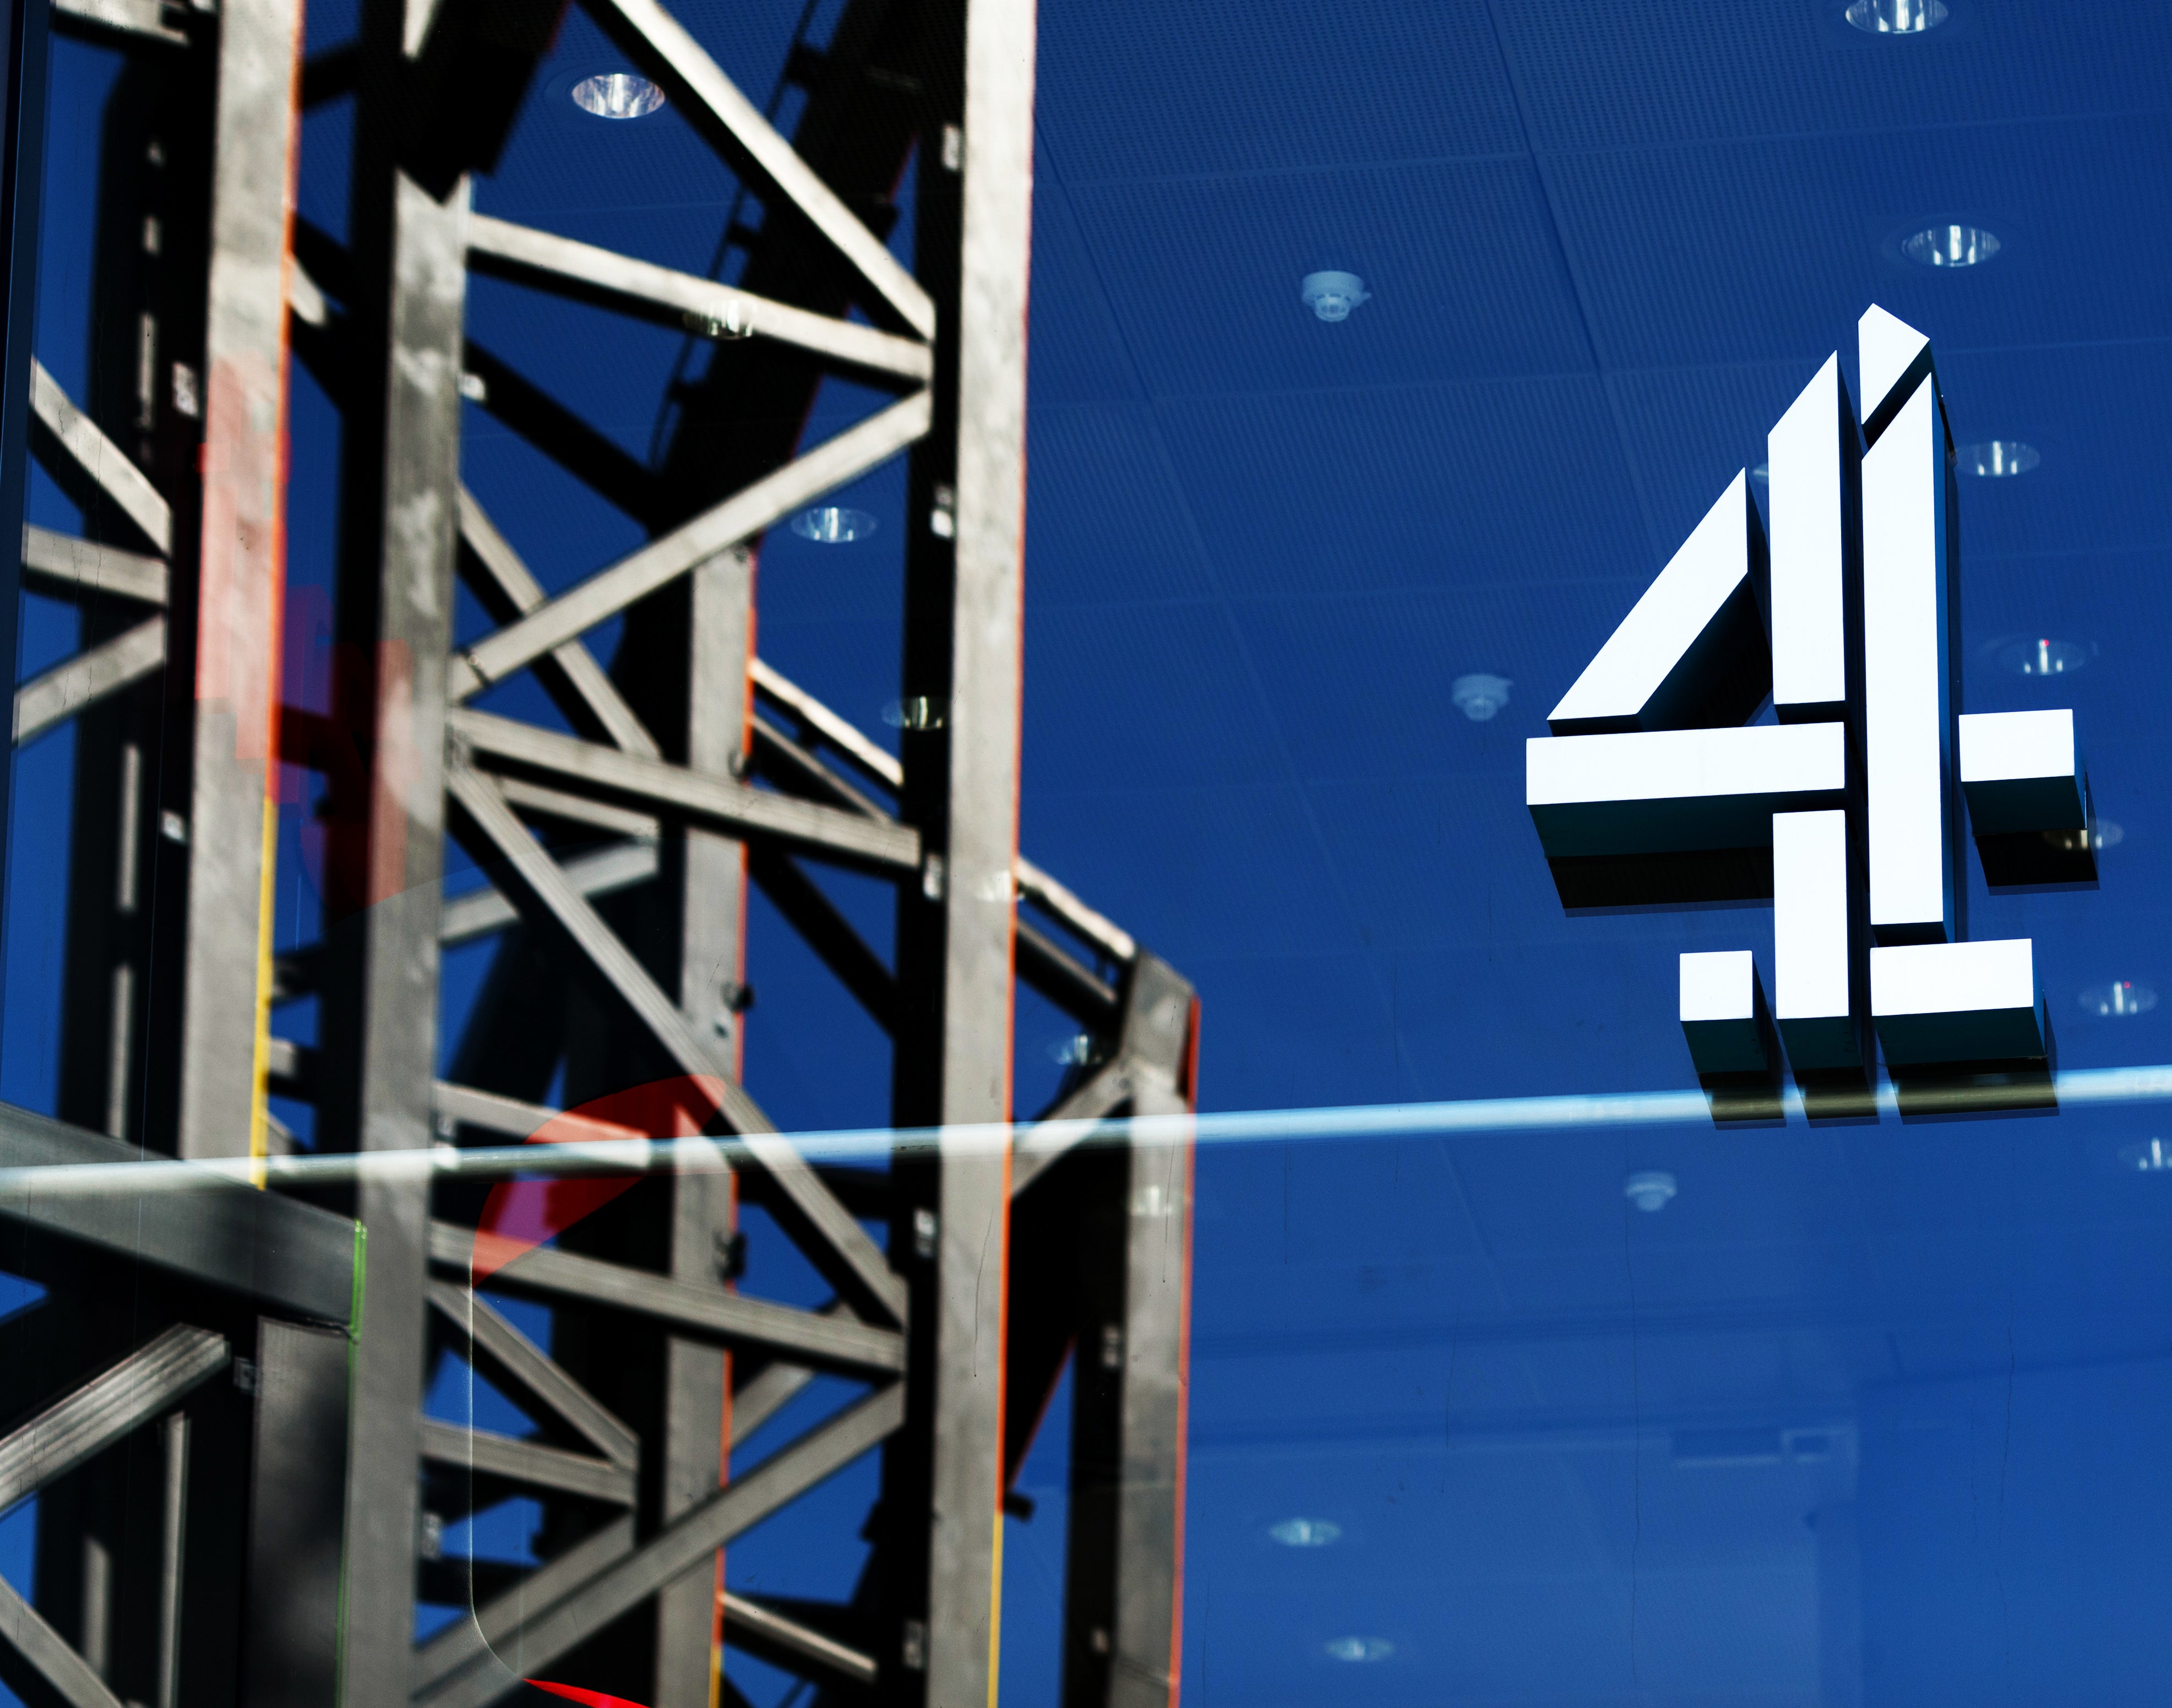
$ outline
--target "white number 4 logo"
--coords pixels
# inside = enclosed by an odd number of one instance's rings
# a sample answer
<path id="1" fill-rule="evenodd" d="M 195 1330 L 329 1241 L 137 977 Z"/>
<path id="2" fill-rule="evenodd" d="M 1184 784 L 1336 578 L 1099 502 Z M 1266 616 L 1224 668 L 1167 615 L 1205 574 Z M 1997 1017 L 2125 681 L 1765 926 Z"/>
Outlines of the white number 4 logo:
<path id="1" fill-rule="evenodd" d="M 2093 878 L 2093 809 L 2068 710 L 1962 716 L 1953 599 L 1957 572 L 1950 438 L 1927 338 L 1874 305 L 1859 321 L 1859 379 L 1868 407 L 1860 425 L 1833 355 L 1768 435 L 1770 546 L 1740 472 L 1550 714 L 1551 736 L 1527 743 L 1527 803 L 1566 905 L 1691 903 L 1771 894 L 1775 907 L 1774 997 L 1768 1012 L 1750 950 L 1681 955 L 1681 1020 L 1701 1075 L 1768 1069 L 1769 1014 L 1798 1072 L 1863 1069 L 1870 1060 L 1866 1018 L 1892 1067 L 2043 1059 L 2049 1038 L 2030 940 L 1966 941 L 1960 799 L 1992 884 Z M 1777 722 L 1746 725 L 1770 693 Z"/>

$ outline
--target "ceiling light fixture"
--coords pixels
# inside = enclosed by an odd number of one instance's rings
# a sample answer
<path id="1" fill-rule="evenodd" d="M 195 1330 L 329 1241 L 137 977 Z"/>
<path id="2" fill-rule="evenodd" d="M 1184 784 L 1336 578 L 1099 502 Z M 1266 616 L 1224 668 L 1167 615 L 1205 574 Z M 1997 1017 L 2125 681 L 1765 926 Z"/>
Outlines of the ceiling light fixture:
<path id="1" fill-rule="evenodd" d="M 2100 1018 L 2130 1018 L 2148 1012 L 2156 1006 L 2158 997 L 2152 986 L 2131 980 L 2114 980 L 2110 984 L 2091 986 L 2079 993 L 2078 1002 L 2085 1011 Z"/>
<path id="2" fill-rule="evenodd" d="M 1637 1209 L 1648 1213 L 1658 1213 L 1678 1194 L 1678 1182 L 1671 1173 L 1658 1170 L 1646 1170 L 1632 1174 L 1626 1179 L 1623 1189 L 1625 1195 Z"/>
<path id="3" fill-rule="evenodd" d="M 1997 235 L 1986 228 L 1962 223 L 1942 223 L 1912 234 L 1901 242 L 1903 255 L 1917 264 L 1935 268 L 1961 268 L 1977 265 L 1995 257 L 2003 246 Z"/>
<path id="4" fill-rule="evenodd" d="M 1370 299 L 1362 278 L 1352 273 L 1337 271 L 1323 271 L 1307 274 L 1300 282 L 1300 298 L 1322 322 L 1337 323 L 1347 319 L 1354 308 Z"/>
<path id="5" fill-rule="evenodd" d="M 1955 456 L 1960 471 L 1981 478 L 2007 478 L 2024 474 L 2037 467 L 2042 459 L 2035 447 L 2019 441 L 1995 440 L 1960 446 Z"/>
<path id="6" fill-rule="evenodd" d="M 1878 35 L 1910 35 L 1923 33 L 1946 22 L 1950 13 L 1943 0 L 1853 0 L 1844 13 L 1848 23 L 1863 32 Z"/>
<path id="7" fill-rule="evenodd" d="M 1375 1636 L 1347 1635 L 1330 1640 L 1323 1646 L 1325 1653 L 1336 1660 L 1348 1662 L 1372 1662 L 1384 1660 L 1395 1653 L 1395 1645 L 1389 1640 Z"/>
<path id="8" fill-rule="evenodd" d="M 2038 677 L 2071 674 L 2083 668 L 2089 656 L 2087 648 L 2079 643 L 2045 637 L 2006 644 L 1997 653 L 1997 661 L 2003 669 L 2024 676 Z"/>
<path id="9" fill-rule="evenodd" d="M 1512 680 L 1487 674 L 1472 674 L 1456 678 L 1451 687 L 1451 701 L 1473 722 L 1491 721 L 1508 701 Z"/>
<path id="10" fill-rule="evenodd" d="M 2161 1139 L 2153 1137 L 2148 1140 L 2129 1144 L 2121 1147 L 2118 1154 L 2121 1163 L 2141 1173 L 2172 1172 L 2172 1147 Z"/>
<path id="11" fill-rule="evenodd" d="M 888 702 L 880 712 L 884 722 L 890 727 L 901 729 L 926 730 L 943 728 L 946 721 L 948 701 L 926 696 L 916 696 Z"/>
<path id="12" fill-rule="evenodd" d="M 573 99 L 582 110 L 597 117 L 616 121 L 637 119 L 653 113 L 667 105 L 664 90 L 651 80 L 629 73 L 612 73 L 589 76 L 574 83 L 570 92 Z"/>
<path id="13" fill-rule="evenodd" d="M 1293 1548 L 1316 1548 L 1330 1545 L 1340 1539 L 1342 1533 L 1341 1526 L 1331 1520 L 1296 1517 L 1281 1521 L 1271 1526 L 1268 1533 L 1277 1544 Z"/>
<path id="14" fill-rule="evenodd" d="M 877 529 L 877 518 L 868 512 L 838 506 L 819 506 L 796 514 L 791 524 L 792 532 L 812 541 L 830 545 L 850 543 L 868 537 Z"/>

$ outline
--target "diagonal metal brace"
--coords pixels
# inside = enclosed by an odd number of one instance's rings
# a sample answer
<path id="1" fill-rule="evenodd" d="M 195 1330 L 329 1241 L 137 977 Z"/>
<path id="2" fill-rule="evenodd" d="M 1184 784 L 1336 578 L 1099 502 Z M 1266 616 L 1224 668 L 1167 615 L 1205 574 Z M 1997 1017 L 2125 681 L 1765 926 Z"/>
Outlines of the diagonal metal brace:
<path id="1" fill-rule="evenodd" d="M 496 620 L 505 622 L 528 615 L 547 603 L 547 594 L 468 489 L 462 486 L 459 492 L 460 540 L 466 551 L 462 567 L 471 561 L 483 572 L 484 584 L 470 586 Z M 551 663 L 577 702 L 571 713 L 583 712 L 616 747 L 645 757 L 661 758 L 661 749 L 583 642 L 573 639 L 551 650 Z"/>
<path id="2" fill-rule="evenodd" d="M 548 1605 L 543 1605 L 503 1640 L 518 1649 L 524 1672 L 533 1676 L 738 1536 L 848 1464 L 903 1426 L 906 1395 L 901 1383 L 875 1392 L 691 1507 L 644 1545 Z M 521 1682 L 492 1654 L 479 1656 L 470 1665 L 413 1697 L 417 1708 L 486 1708 Z"/>
<path id="3" fill-rule="evenodd" d="M 829 491 L 865 473 L 928 432 L 933 418 L 932 396 L 918 391 L 836 436 L 454 657 L 447 674 L 447 700 L 462 701 L 521 669 Z"/>
<path id="4" fill-rule="evenodd" d="M 449 797 L 458 807 L 479 862 L 503 861 L 503 877 L 524 912 L 562 933 L 684 1073 L 695 1078 L 718 1100 L 718 1114 L 777 1188 L 775 1209 L 811 1260 L 837 1286 L 879 1317 L 901 1325 L 906 1314 L 906 1286 L 859 1223 L 697 1038 L 684 1015 L 520 823 L 492 782 L 455 753 L 448 755 L 445 775 Z"/>
<path id="5" fill-rule="evenodd" d="M 473 1357 L 492 1366 L 596 1448 L 612 1463 L 630 1470 L 637 1467 L 639 1442 L 635 1432 L 594 1399 L 573 1376 L 540 1349 L 513 1324 L 468 1289 L 434 1279 L 427 1284 L 429 1302 L 457 1335 L 468 1343 Z"/>
<path id="6" fill-rule="evenodd" d="M 41 583 L 41 591 L 79 596 L 86 593 L 116 596 L 163 606 L 168 600 L 169 569 L 163 559 L 126 551 L 113 546 L 66 535 L 30 524 L 24 529 L 23 566 L 25 572 Z"/>
<path id="7" fill-rule="evenodd" d="M 668 1324 L 675 1334 L 765 1351 L 852 1376 L 883 1378 L 903 1372 L 906 1360 L 902 1336 L 895 1330 L 868 1327 L 847 1316 L 823 1314 L 742 1294 L 711 1292 L 663 1276 L 546 1246 L 535 1246 L 492 1270 L 488 1284 L 495 1290 L 570 1301 L 645 1317 Z M 467 1270 L 486 1238 L 453 1223 L 432 1222 L 428 1249 L 433 1265 L 457 1271 Z"/>
<path id="8" fill-rule="evenodd" d="M 513 770 L 618 803 L 691 821 L 734 838 L 780 842 L 823 858 L 853 864 L 887 876 L 918 872 L 921 851 L 919 835 L 911 827 L 755 788 L 742 782 L 610 748 L 494 714 L 460 709 L 447 715 L 449 736 L 492 771 Z"/>
<path id="9" fill-rule="evenodd" d="M 799 346 L 840 363 L 923 384 L 933 379 L 933 352 L 926 343 L 775 301 L 710 280 L 506 221 L 476 214 L 468 227 L 470 268 L 579 300 L 632 311 L 675 328 L 716 328 L 712 336 L 766 337 Z"/>
<path id="10" fill-rule="evenodd" d="M 230 1357 L 228 1341 L 216 1331 L 176 1324 L 0 1441 L 0 1510 L 4 1510 L 102 1452 L 227 1367 Z"/>
<path id="11" fill-rule="evenodd" d="M 163 615 L 149 618 L 108 641 L 67 659 L 17 689 L 13 702 L 13 741 L 17 747 L 27 744 L 48 729 L 159 669 L 165 663 L 166 626 Z"/>
<path id="12" fill-rule="evenodd" d="M 927 290 L 851 211 L 725 74 L 689 31 L 653 0 L 597 0 L 588 8 L 598 25 L 648 74 L 665 84 L 674 101 L 682 104 L 691 121 L 736 171 L 750 174 L 783 197 L 870 285 L 889 309 L 924 340 L 936 334 L 936 306 Z"/>
<path id="13" fill-rule="evenodd" d="M 30 403 L 35 417 L 80 471 L 121 509 L 162 555 L 172 552 L 171 508 L 147 476 L 69 398 L 48 372 L 33 358 Z M 50 468 L 50 471 L 66 484 L 67 470 Z"/>
<path id="14" fill-rule="evenodd" d="M 88 1662 L 3 1579 L 0 1579 L 0 1643 L 10 1646 L 29 1663 L 69 1708 L 124 1708 Z"/>

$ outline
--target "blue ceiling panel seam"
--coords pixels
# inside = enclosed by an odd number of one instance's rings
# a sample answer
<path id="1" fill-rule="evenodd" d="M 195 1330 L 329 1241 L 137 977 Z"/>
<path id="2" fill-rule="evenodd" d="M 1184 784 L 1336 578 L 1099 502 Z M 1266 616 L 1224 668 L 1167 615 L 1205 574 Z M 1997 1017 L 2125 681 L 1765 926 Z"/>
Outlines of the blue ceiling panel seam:
<path id="1" fill-rule="evenodd" d="M 1673 549 L 1662 537 L 1642 476 L 1630 452 L 1628 432 L 1616 390 L 1607 370 L 1583 279 L 1574 263 L 1551 178 L 1536 149 L 1531 133 L 1525 89 L 1501 26 L 1497 0 L 1486 0 L 1487 13 L 1503 74 L 1508 83 L 1516 116 L 1546 207 L 1556 258 L 1577 306 L 1594 372 L 1599 375 L 1613 421 L 1624 468 L 1637 497 L 1655 563 L 1664 562 Z"/>
<path id="2" fill-rule="evenodd" d="M 1164 476 L 1175 496 L 1181 524 L 1218 604 L 1245 674 L 1248 690 L 1280 758 L 1283 777 L 1295 788 L 1310 831 L 1314 851 L 1328 877 L 1341 908 L 1344 926 L 1353 937 L 1358 934 L 1357 912 L 1347 880 L 1330 855 L 1314 803 L 1300 777 L 1255 658 L 1229 604 L 1205 538 L 1169 451 L 1156 411 L 1150 411 L 1154 424 L 1153 443 Z M 1146 391 L 1130 342 L 1116 315 L 1104 269 L 1089 241 L 1083 245 L 1086 259 L 1116 326 L 1118 342 L 1132 364 L 1135 380 Z"/>

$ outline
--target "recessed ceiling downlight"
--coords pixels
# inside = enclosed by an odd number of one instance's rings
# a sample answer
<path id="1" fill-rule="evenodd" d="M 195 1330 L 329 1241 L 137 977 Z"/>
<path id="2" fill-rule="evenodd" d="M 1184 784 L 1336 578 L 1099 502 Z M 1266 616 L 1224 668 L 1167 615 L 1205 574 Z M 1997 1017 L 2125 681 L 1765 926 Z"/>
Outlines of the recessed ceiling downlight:
<path id="1" fill-rule="evenodd" d="M 1955 454 L 1960 471 L 1981 478 L 2007 478 L 2025 474 L 2040 465 L 2042 458 L 2035 448 L 2022 441 L 1995 440 L 1964 445 Z"/>
<path id="2" fill-rule="evenodd" d="M 1374 1662 L 1386 1659 L 1395 1652 L 1395 1645 L 1389 1640 L 1377 1636 L 1347 1635 L 1331 1639 L 1324 1645 L 1325 1652 L 1331 1658 L 1346 1662 Z"/>
<path id="3" fill-rule="evenodd" d="M 1997 652 L 1997 661 L 2003 669 L 2024 676 L 2039 677 L 2071 674 L 2083 668 L 2088 658 L 2088 649 L 2080 643 L 2041 636 L 2007 644 Z"/>
<path id="4" fill-rule="evenodd" d="M 1900 244 L 1902 253 L 1912 262 L 1934 268 L 1964 268 L 1988 261 L 1999 253 L 2003 244 L 1995 234 L 1984 228 L 1960 223 L 1942 223 L 1910 234 Z"/>
<path id="5" fill-rule="evenodd" d="M 650 80 L 630 73 L 611 73 L 589 76 L 575 83 L 570 92 L 572 99 L 582 110 L 597 117 L 616 121 L 632 120 L 648 115 L 667 105 L 664 89 Z"/>
<path id="6" fill-rule="evenodd" d="M 1066 1066 L 1079 1066 L 1091 1062 L 1094 1055 L 1094 1041 L 1089 1034 L 1080 1032 L 1060 1036 L 1051 1040 L 1047 1046 L 1047 1054 L 1052 1061 Z"/>
<path id="7" fill-rule="evenodd" d="M 2099 850 L 2118 845 L 2124 838 L 2124 828 L 2115 821 L 2099 819 L 2096 822 L 2094 832 L 2079 828 L 2041 832 L 2045 843 L 2062 851 L 2075 852 L 2086 848 Z"/>
<path id="8" fill-rule="evenodd" d="M 2151 986 L 2127 979 L 2087 988 L 2079 993 L 2078 1000 L 2084 1011 L 2099 1018 L 2129 1018 L 2153 1009 L 2158 1002 L 2157 994 Z"/>
<path id="9" fill-rule="evenodd" d="M 1341 1526 L 1331 1520 L 1301 1517 L 1294 1517 L 1278 1522 L 1269 1528 L 1269 1536 L 1281 1544 L 1294 1548 L 1317 1548 L 1330 1545 L 1340 1539 L 1342 1533 Z"/>
<path id="10" fill-rule="evenodd" d="M 818 543 L 832 545 L 849 543 L 868 537 L 877 529 L 877 518 L 868 512 L 838 506 L 816 506 L 794 516 L 791 524 L 793 531 L 802 537 Z"/>
<path id="11" fill-rule="evenodd" d="M 1874 35 L 1914 35 L 1933 29 L 1946 22 L 1950 13 L 1943 0 L 1853 0 L 1844 13 L 1847 21 L 1857 30 Z"/>

